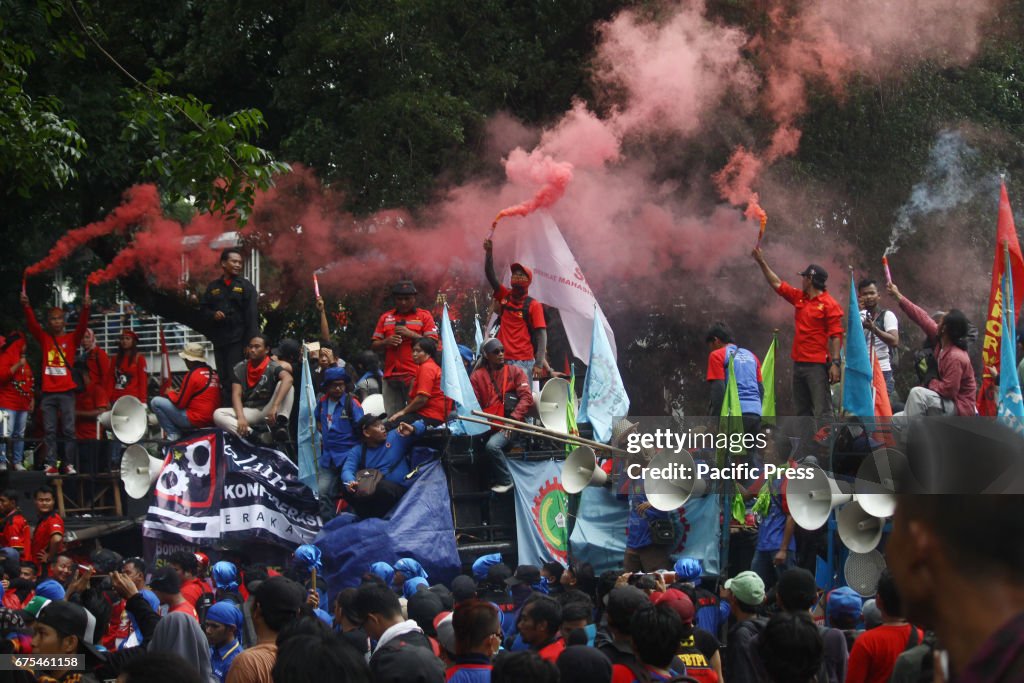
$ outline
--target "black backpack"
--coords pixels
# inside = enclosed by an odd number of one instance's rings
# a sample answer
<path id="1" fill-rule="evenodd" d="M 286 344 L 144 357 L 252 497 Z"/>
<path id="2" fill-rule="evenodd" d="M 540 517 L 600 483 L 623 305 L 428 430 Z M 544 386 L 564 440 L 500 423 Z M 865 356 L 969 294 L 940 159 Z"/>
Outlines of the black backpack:
<path id="1" fill-rule="evenodd" d="M 521 307 L 513 305 L 509 295 L 499 302 L 502 314 L 498 319 L 499 325 L 505 311 L 518 312 L 526 325 L 528 334 L 532 342 L 534 329 L 529 315 L 529 311 L 534 299 L 527 295 L 524 299 Z"/>

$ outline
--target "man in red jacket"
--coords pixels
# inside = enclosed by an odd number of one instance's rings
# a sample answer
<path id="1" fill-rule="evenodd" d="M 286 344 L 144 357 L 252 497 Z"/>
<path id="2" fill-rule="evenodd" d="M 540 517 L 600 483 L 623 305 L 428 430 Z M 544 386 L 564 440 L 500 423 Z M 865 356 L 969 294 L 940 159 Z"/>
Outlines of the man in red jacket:
<path id="1" fill-rule="evenodd" d="M 9 489 L 0 494 L 0 535 L 4 547 L 14 548 L 19 551 L 22 561 L 33 561 L 31 553 L 31 530 L 26 519 L 20 512 L 17 501 L 20 497 L 20 492 L 14 489 Z"/>
<path id="2" fill-rule="evenodd" d="M 20 332 L 11 332 L 0 348 L 0 412 L 6 415 L 2 437 L 4 441 L 0 443 L 0 472 L 8 469 L 9 459 L 15 470 L 23 470 L 24 435 L 28 416 L 34 410 L 34 376 L 25 356 L 26 340 Z M 7 438 L 12 440 L 12 453 L 8 456 L 6 442 Z"/>
<path id="3" fill-rule="evenodd" d="M 88 326 L 91 298 L 85 295 L 77 326 L 72 333 L 65 333 L 65 312 L 59 308 L 51 308 L 47 315 L 47 330 L 43 330 L 36 318 L 27 295 L 23 292 L 19 298 L 26 315 L 28 330 L 42 347 L 42 396 L 40 404 L 44 426 L 44 441 L 46 448 L 46 476 L 57 476 L 57 429 L 59 416 L 62 437 L 65 441 L 64 470 L 66 474 L 74 473 L 72 465 L 76 455 L 75 430 L 75 396 L 76 384 L 72 374 L 77 350 Z"/>
<path id="4" fill-rule="evenodd" d="M 150 405 L 167 439 L 174 441 L 180 439 L 184 433 L 213 425 L 213 412 L 220 406 L 221 392 L 219 376 L 206 362 L 205 350 L 201 344 L 190 341 L 178 355 L 185 361 L 188 371 L 182 382 L 180 391 L 168 390 L 166 397 L 156 397 L 151 400 Z"/>
<path id="5" fill-rule="evenodd" d="M 470 381 L 482 409 L 489 413 L 522 421 L 534 403 L 529 380 L 523 368 L 505 361 L 503 343 L 493 337 L 483 344 L 481 351 L 484 363 L 471 374 Z M 485 452 L 490 462 L 492 492 L 503 493 L 512 488 L 513 482 L 503 450 L 511 441 L 512 431 L 503 429 L 492 432 L 485 445 Z M 506 405 L 512 410 L 505 416 Z"/>

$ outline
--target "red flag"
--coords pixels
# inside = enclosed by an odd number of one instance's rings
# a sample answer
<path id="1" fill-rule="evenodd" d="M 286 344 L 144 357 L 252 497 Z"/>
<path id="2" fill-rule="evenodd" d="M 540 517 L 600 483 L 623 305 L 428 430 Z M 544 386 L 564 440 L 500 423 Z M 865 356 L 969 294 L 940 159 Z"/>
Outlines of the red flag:
<path id="1" fill-rule="evenodd" d="M 998 385 L 988 371 L 989 366 L 999 369 L 1002 326 L 1002 300 L 1000 283 L 1004 270 L 1005 258 L 1002 245 L 1006 244 L 1009 250 L 1012 275 L 1014 284 L 1015 320 L 1019 314 L 1021 302 L 1024 295 L 1024 261 L 1014 224 L 1014 220 L 1005 185 L 1002 184 L 997 226 L 997 233 L 987 318 L 985 326 L 982 352 L 983 360 L 983 378 L 977 400 L 978 413 L 982 415 L 995 416 L 996 410 Z"/>
<path id="2" fill-rule="evenodd" d="M 172 383 L 172 379 L 170 369 L 170 360 L 162 323 L 158 323 L 161 354 L 161 375 L 160 392 L 163 396 L 171 389 Z"/>

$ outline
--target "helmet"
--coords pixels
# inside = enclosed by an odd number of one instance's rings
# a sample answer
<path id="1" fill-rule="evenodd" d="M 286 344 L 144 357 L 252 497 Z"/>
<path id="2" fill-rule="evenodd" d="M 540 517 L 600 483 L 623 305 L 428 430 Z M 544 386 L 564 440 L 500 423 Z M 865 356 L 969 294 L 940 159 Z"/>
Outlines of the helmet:
<path id="1" fill-rule="evenodd" d="M 204 552 L 196 552 L 195 555 L 198 565 L 198 576 L 205 577 L 208 573 L 210 566 L 210 559 Z"/>

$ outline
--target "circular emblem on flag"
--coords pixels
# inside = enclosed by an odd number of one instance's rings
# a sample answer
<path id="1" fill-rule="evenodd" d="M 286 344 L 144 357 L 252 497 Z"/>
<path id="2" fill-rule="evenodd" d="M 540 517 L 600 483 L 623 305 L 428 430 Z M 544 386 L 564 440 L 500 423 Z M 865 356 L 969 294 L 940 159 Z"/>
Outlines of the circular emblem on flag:
<path id="1" fill-rule="evenodd" d="M 532 511 L 535 524 L 545 545 L 556 559 L 567 559 L 567 526 L 566 522 L 567 496 L 560 483 L 557 479 L 546 481 L 534 498 Z"/>
<path id="2" fill-rule="evenodd" d="M 691 526 L 685 515 L 685 507 L 682 507 L 677 510 L 675 514 L 678 515 L 678 521 L 682 529 L 682 532 L 678 541 L 674 549 L 673 553 L 682 553 L 686 548 L 687 541 L 691 528 Z"/>

